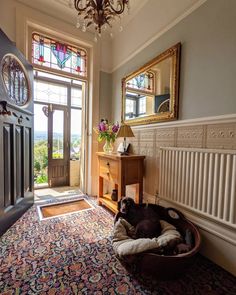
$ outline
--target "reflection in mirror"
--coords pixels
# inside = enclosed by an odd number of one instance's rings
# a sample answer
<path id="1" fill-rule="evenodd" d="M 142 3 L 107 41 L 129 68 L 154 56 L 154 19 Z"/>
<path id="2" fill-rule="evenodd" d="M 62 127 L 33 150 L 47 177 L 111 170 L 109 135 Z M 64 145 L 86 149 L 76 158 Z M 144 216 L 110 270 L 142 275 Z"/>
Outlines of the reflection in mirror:
<path id="1" fill-rule="evenodd" d="M 180 43 L 169 49 L 136 72 L 123 79 L 122 83 L 123 85 L 123 113 L 122 119 L 134 125 L 146 123 L 151 123 L 159 121 L 177 118 L 178 85 L 179 59 Z"/>

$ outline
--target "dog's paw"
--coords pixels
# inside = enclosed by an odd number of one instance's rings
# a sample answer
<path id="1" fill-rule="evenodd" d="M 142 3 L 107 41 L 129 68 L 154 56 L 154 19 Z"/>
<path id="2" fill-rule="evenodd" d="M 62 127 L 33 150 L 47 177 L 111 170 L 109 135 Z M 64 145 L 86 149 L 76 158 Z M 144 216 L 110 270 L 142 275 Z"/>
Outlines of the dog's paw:
<path id="1" fill-rule="evenodd" d="M 186 253 L 190 251 L 191 250 L 191 246 L 184 243 L 179 243 L 181 244 L 177 244 L 175 248 L 174 252 L 176 255 L 179 254 Z"/>

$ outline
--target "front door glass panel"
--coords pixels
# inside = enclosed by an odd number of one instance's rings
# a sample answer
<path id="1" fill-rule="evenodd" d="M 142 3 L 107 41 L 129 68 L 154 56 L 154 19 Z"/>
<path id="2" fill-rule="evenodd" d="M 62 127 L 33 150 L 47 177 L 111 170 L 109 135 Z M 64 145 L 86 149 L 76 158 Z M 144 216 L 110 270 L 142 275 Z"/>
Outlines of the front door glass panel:
<path id="1" fill-rule="evenodd" d="M 73 159 L 80 159 L 81 148 L 82 130 L 82 110 L 80 109 L 71 109 L 71 142 L 70 146 L 71 146 L 70 154 L 70 158 Z"/>
<path id="2" fill-rule="evenodd" d="M 63 159 L 64 157 L 64 111 L 62 110 L 53 110 L 53 125 L 52 142 L 53 146 L 52 147 L 52 158 L 55 159 Z"/>

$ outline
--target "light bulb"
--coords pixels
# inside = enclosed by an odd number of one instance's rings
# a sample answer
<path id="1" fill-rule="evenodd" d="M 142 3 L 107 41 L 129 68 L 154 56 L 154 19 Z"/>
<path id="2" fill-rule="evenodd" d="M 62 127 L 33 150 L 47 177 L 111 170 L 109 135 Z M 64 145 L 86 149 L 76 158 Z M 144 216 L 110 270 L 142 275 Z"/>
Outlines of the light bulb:
<path id="1" fill-rule="evenodd" d="M 119 29 L 120 32 L 124 31 L 123 30 L 123 26 L 120 26 Z"/>
<path id="2" fill-rule="evenodd" d="M 94 42 L 97 43 L 98 41 L 96 34 L 94 37 Z"/>
<path id="3" fill-rule="evenodd" d="M 113 37 L 113 33 L 111 31 L 110 36 L 112 39 Z"/>
<path id="4" fill-rule="evenodd" d="M 80 19 L 78 15 L 77 17 L 76 24 L 76 28 L 79 28 L 80 26 Z"/>
<path id="5" fill-rule="evenodd" d="M 85 23 L 82 27 L 82 32 L 86 32 L 86 26 Z"/>

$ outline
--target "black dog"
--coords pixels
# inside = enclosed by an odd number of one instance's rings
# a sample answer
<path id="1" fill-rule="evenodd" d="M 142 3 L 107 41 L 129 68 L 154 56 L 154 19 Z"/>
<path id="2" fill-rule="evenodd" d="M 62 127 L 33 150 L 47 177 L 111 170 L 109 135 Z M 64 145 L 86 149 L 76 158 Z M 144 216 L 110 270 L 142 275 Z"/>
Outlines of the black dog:
<path id="1" fill-rule="evenodd" d="M 151 238 L 159 236 L 161 232 L 161 228 L 160 221 L 158 214 L 150 207 L 145 204 L 136 204 L 132 198 L 126 197 L 121 200 L 118 204 L 119 213 L 116 215 L 115 222 L 121 217 L 127 220 L 131 225 L 135 227 L 135 232 L 136 238 Z"/>

